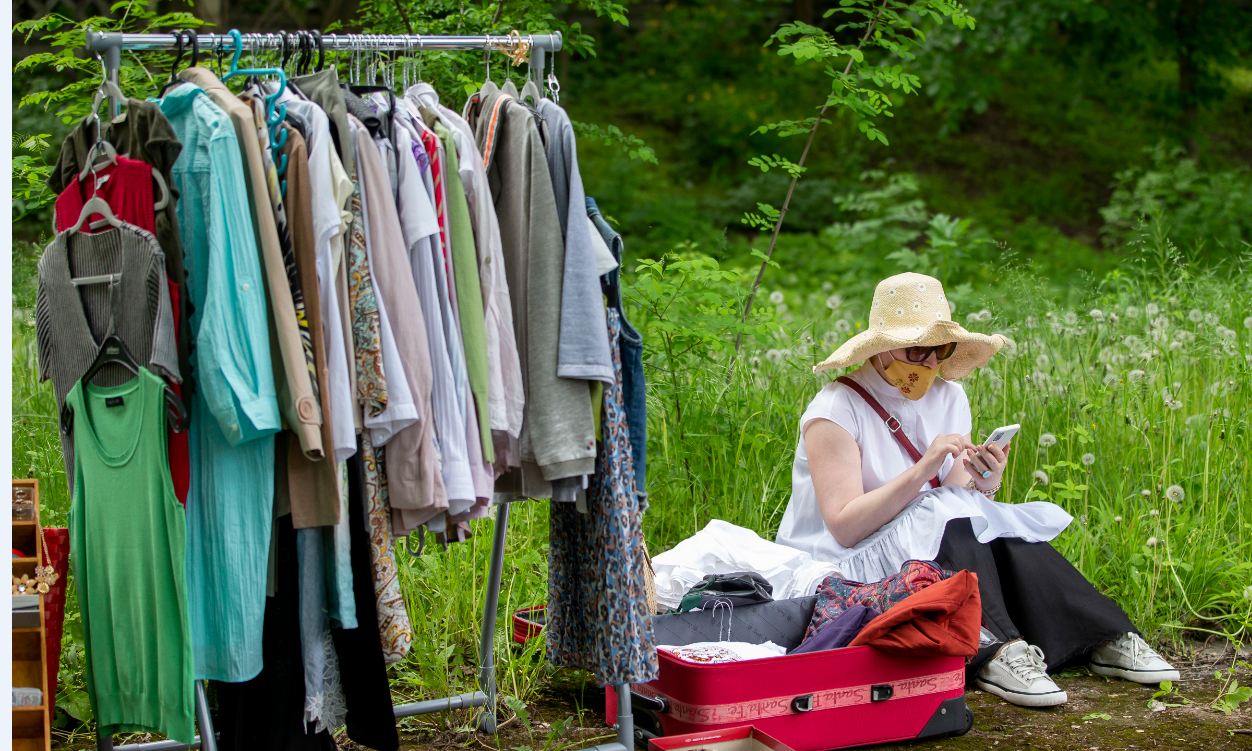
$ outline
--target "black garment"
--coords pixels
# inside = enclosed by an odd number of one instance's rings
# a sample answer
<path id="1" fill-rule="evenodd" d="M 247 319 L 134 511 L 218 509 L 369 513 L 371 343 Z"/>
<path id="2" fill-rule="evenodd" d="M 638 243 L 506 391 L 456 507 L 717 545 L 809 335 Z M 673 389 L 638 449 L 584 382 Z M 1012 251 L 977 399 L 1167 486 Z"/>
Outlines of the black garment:
<path id="1" fill-rule="evenodd" d="M 347 705 L 346 725 L 348 737 L 357 743 L 381 751 L 393 751 L 400 746 L 378 623 L 368 529 L 365 515 L 364 481 L 359 444 L 358 453 L 348 460 L 349 500 L 350 557 L 357 624 L 356 629 L 332 629 L 332 639 L 338 656 L 341 682 Z"/>
<path id="2" fill-rule="evenodd" d="M 1017 538 L 999 538 L 988 543 L 979 543 L 968 518 L 949 521 L 935 562 L 949 570 L 967 569 L 977 574 L 983 612 L 983 626 L 1003 642 L 1021 638 L 1043 650 L 1049 671 L 1053 672 L 1085 659 L 1092 649 L 1125 633 L 1137 631 L 1123 610 L 1109 598 L 1097 591 L 1091 583 L 1047 542 L 1029 543 Z M 1000 643 L 981 649 L 969 666 L 971 674 L 994 654 Z"/>
<path id="3" fill-rule="evenodd" d="M 305 694 L 300 635 L 298 564 L 295 534 L 289 513 L 275 520 L 276 595 L 267 599 L 263 640 L 264 668 L 257 678 L 242 684 L 216 683 L 219 715 L 216 719 L 221 751 L 334 751 L 336 746 L 329 732 L 306 733 L 303 715 Z M 349 739 L 379 751 L 394 751 L 400 747 L 378 625 L 364 507 L 362 467 L 358 457 L 348 460 L 349 496 L 350 558 L 358 629 L 332 629 L 332 637 L 338 659 L 341 682 L 347 706 L 346 726 Z M 275 498 L 286 493 L 281 480 Z"/>
<path id="4" fill-rule="evenodd" d="M 336 745 L 329 732 L 306 733 L 304 719 L 304 679 L 300 637 L 298 567 L 295 531 L 289 514 L 274 521 L 276 588 L 275 596 L 267 598 L 262 646 L 264 666 L 258 677 L 243 683 L 214 683 L 218 712 L 214 719 L 219 738 L 219 751 L 335 751 Z"/>

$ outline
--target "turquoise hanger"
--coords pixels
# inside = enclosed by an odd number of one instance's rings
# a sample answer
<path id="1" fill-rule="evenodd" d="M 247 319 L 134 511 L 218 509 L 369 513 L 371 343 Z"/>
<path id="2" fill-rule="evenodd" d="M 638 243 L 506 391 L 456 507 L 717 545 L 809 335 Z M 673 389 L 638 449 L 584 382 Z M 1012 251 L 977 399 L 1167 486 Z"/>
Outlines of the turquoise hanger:
<path id="1" fill-rule="evenodd" d="M 276 172 L 280 179 L 280 191 L 285 197 L 286 191 L 286 181 L 284 177 L 287 166 L 288 156 L 280 152 L 286 145 L 288 134 L 286 128 L 279 128 L 285 121 L 287 109 L 286 104 L 280 104 L 276 101 L 286 91 L 287 79 L 285 71 L 280 68 L 239 68 L 239 62 L 243 51 L 242 36 L 238 29 L 230 29 L 227 35 L 235 42 L 229 70 L 223 75 L 221 80 L 225 81 L 238 76 L 263 76 L 277 78 L 278 88 L 274 93 L 265 96 L 266 113 L 265 117 L 269 132 L 271 150 L 274 155 Z"/>

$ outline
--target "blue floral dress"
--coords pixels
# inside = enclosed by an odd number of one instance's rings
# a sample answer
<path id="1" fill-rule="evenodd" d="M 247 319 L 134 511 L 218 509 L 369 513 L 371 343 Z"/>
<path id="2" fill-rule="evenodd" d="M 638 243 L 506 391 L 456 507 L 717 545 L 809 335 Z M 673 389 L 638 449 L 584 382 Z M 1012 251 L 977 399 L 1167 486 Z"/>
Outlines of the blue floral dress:
<path id="1" fill-rule="evenodd" d="M 606 388 L 603 401 L 602 439 L 596 459 L 596 473 L 587 492 L 585 510 L 575 503 L 551 503 L 547 643 L 548 657 L 555 665 L 591 671 L 601 685 L 646 682 L 657 678 L 658 668 L 652 624 L 648 617 L 643 574 L 646 565 L 640 497 L 636 483 L 629 432 L 624 405 L 622 367 L 619 345 L 622 326 L 617 310 L 607 310 L 614 379 Z"/>

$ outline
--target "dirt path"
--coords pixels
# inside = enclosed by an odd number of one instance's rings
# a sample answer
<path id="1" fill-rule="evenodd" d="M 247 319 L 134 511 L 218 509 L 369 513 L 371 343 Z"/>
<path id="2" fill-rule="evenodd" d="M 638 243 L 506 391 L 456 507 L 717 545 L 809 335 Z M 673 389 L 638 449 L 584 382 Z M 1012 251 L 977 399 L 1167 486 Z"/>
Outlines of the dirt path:
<path id="1" fill-rule="evenodd" d="M 1220 688 L 1213 671 L 1231 665 L 1231 655 L 1198 650 L 1189 657 L 1174 658 L 1184 674 L 1175 694 L 1164 699 L 1170 706 L 1150 708 L 1153 690 L 1123 681 L 1109 680 L 1078 669 L 1056 679 L 1069 695 L 1067 706 L 1048 710 L 1030 710 L 1010 705 L 982 691 L 970 690 L 966 699 L 975 716 L 974 728 L 965 736 L 918 744 L 901 744 L 878 747 L 884 751 L 911 751 L 932 748 L 936 751 L 1010 750 L 1051 751 L 1134 751 L 1162 749 L 1207 751 L 1252 750 L 1252 703 L 1226 715 L 1210 707 Z M 552 686 L 551 690 L 528 708 L 528 724 L 516 719 L 503 726 L 496 737 L 482 736 L 454 723 L 469 723 L 468 714 L 439 724 L 430 722 L 406 724 L 402 735 L 404 751 L 439 751 L 456 748 L 473 748 L 496 751 L 561 751 L 613 740 L 612 732 L 600 724 L 600 693 L 595 687 L 567 679 Z M 1240 668 L 1241 685 L 1252 683 L 1252 669 Z M 340 747 L 356 751 L 354 744 L 346 743 Z"/>

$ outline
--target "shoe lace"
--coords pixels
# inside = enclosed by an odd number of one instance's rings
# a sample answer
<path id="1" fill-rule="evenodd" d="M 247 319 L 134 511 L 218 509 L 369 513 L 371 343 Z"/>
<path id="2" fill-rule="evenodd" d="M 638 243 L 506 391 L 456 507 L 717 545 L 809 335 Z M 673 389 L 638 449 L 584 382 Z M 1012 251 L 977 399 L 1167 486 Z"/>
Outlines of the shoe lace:
<path id="1" fill-rule="evenodd" d="M 1122 637 L 1120 646 L 1127 652 L 1128 652 L 1133 662 L 1139 662 L 1142 658 L 1146 660 L 1157 658 L 1161 656 L 1141 638 L 1137 634 L 1131 633 L 1127 633 Z"/>
<path id="2" fill-rule="evenodd" d="M 1024 652 L 1007 661 L 1007 665 L 1015 677 L 1028 684 L 1037 679 L 1046 676 L 1046 664 L 1044 660 L 1044 654 L 1038 646 L 1029 644 Z"/>

